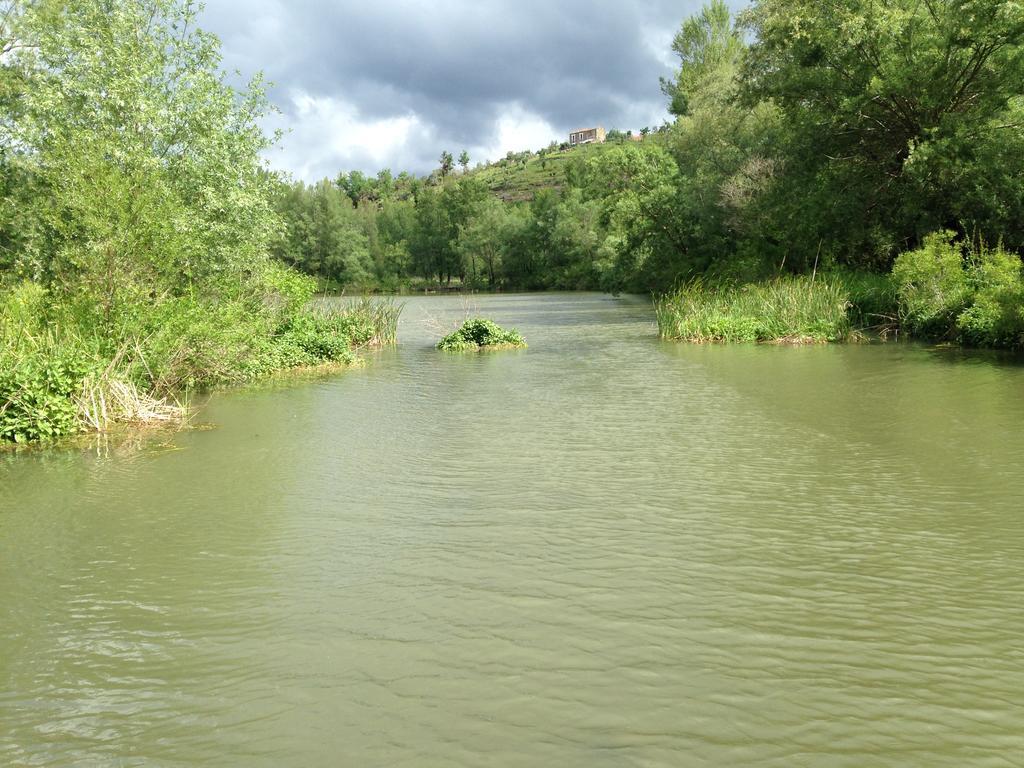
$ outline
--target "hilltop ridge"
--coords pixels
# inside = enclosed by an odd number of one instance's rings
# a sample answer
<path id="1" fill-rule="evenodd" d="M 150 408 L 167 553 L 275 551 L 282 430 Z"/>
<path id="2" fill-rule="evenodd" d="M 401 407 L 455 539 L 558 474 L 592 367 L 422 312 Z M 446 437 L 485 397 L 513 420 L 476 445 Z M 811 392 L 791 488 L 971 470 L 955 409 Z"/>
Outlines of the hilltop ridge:
<path id="1" fill-rule="evenodd" d="M 493 195 L 505 202 L 528 202 L 542 189 L 561 190 L 565 185 L 567 171 L 571 163 L 586 161 L 625 143 L 635 140 L 631 134 L 620 134 L 618 138 L 612 135 L 604 142 L 594 142 L 571 147 L 565 144 L 555 145 L 536 151 L 527 150 L 517 153 L 509 152 L 505 158 L 472 168 L 465 172 L 465 177 L 481 180 Z M 664 132 L 654 131 L 643 137 L 643 142 L 662 142 Z"/>

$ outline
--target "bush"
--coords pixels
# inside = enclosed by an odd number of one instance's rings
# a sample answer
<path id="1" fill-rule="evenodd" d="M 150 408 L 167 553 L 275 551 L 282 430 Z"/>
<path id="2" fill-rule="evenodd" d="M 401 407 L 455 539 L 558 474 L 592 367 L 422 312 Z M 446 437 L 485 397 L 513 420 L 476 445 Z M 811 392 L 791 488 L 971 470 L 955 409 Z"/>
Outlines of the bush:
<path id="1" fill-rule="evenodd" d="M 957 327 L 965 343 L 981 346 L 1014 347 L 1024 346 L 1024 283 L 1021 260 L 1016 254 L 1009 253 L 1000 248 L 990 249 L 981 246 L 969 265 L 969 280 L 973 293 L 972 304 L 957 317 Z"/>
<path id="2" fill-rule="evenodd" d="M 0 440 L 23 442 L 48 439 L 70 434 L 78 430 L 78 410 L 76 399 L 81 392 L 84 378 L 93 367 L 82 344 L 61 343 L 59 334 L 46 328 L 47 293 L 43 287 L 31 282 L 23 282 L 0 294 Z"/>
<path id="3" fill-rule="evenodd" d="M 393 343 L 402 306 L 391 301 L 355 300 L 341 307 L 301 305 L 310 298 L 312 281 L 287 269 L 273 267 L 233 296 L 224 291 L 215 302 L 210 295 L 163 296 L 147 305 L 134 305 L 115 331 L 97 327 L 95 312 L 78 312 L 66 303 L 53 303 L 48 293 L 35 283 L 24 283 L 0 295 L 0 440 L 33 441 L 66 435 L 85 429 L 104 429 L 109 423 L 165 421 L 180 417 L 182 410 L 164 399 L 182 390 L 259 379 L 283 369 L 327 363 L 352 363 L 356 347 L 374 343 Z"/>
<path id="4" fill-rule="evenodd" d="M 966 253 L 963 246 L 955 242 L 955 235 L 948 231 L 940 231 L 926 237 L 920 249 L 901 254 L 894 262 L 892 276 L 899 299 L 899 317 L 902 326 L 909 332 L 923 335 L 943 337 L 954 332 L 957 317 L 970 305 L 971 291 L 965 266 Z"/>
<path id="5" fill-rule="evenodd" d="M 354 331 L 364 337 L 369 336 L 365 319 L 348 317 L 343 314 L 334 314 L 307 310 L 295 316 L 286 330 L 281 334 L 280 341 L 286 347 L 296 347 L 305 357 L 303 364 L 315 364 L 332 361 L 351 362 L 352 334 Z"/>
<path id="6" fill-rule="evenodd" d="M 466 321 L 460 328 L 441 339 L 437 346 L 438 349 L 446 351 L 463 351 L 478 350 L 484 348 L 502 348 L 527 347 L 525 340 L 517 330 L 513 329 L 505 330 L 490 320 L 482 318 L 474 318 Z"/>
<path id="7" fill-rule="evenodd" d="M 60 348 L 49 338 L 34 348 L 24 346 L 17 352 L 10 349 L 0 350 L 0 440 L 23 442 L 52 439 L 77 432 L 80 428 L 79 409 L 76 399 L 81 395 L 84 378 L 94 367 L 84 355 L 73 350 Z"/>
<path id="8" fill-rule="evenodd" d="M 981 243 L 973 247 L 955 241 L 952 233 L 945 231 L 928 236 L 921 249 L 901 254 L 893 266 L 893 277 L 899 297 L 900 318 L 908 332 L 927 337 L 945 338 L 977 346 L 1024 347 L 1024 279 L 1020 257 L 1000 247 L 990 248 Z"/>

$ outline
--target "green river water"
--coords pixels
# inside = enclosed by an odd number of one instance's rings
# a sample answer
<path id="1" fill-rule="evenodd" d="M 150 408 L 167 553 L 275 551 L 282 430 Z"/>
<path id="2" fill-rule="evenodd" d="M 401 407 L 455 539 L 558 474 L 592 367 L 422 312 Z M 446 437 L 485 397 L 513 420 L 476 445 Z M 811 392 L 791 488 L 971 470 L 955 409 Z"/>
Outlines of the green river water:
<path id="1" fill-rule="evenodd" d="M 0 455 L 0 766 L 921 766 L 1024 766 L 1024 367 L 1009 359 L 901 344 L 809 347 L 695 346 L 659 342 L 647 301 L 590 294 L 480 296 L 471 301 L 486 315 L 524 331 L 529 350 L 477 355 L 438 354 L 430 345 L 467 310 L 461 297 L 409 299 L 397 348 L 372 354 L 370 365 L 337 376 L 219 393 L 199 417 L 217 428 L 81 448 Z"/>

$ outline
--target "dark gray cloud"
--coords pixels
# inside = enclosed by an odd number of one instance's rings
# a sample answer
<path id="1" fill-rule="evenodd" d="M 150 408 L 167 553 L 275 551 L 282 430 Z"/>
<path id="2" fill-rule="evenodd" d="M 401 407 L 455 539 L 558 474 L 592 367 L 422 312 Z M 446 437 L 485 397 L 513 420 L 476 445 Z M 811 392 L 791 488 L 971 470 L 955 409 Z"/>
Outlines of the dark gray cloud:
<path id="1" fill-rule="evenodd" d="M 423 173 L 435 167 L 441 150 L 468 149 L 474 161 L 494 158 L 509 150 L 537 148 L 575 128 L 594 124 L 636 130 L 668 118 L 657 78 L 671 73 L 670 39 L 684 17 L 698 9 L 701 0 L 653 0 L 646 2 L 563 0 L 540 1 L 396 0 L 209 0 L 202 23 L 222 39 L 225 67 L 250 75 L 261 69 L 274 84 L 271 96 L 283 113 L 274 124 L 290 130 L 270 162 L 308 180 L 351 168 L 372 172 L 383 166 Z"/>

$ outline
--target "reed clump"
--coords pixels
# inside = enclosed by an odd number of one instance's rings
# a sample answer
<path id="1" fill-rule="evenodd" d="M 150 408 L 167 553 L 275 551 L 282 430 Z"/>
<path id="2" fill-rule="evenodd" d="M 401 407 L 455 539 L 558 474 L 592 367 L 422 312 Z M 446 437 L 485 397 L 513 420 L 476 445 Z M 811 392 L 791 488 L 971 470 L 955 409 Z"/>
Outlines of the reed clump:
<path id="1" fill-rule="evenodd" d="M 655 311 L 662 338 L 700 343 L 715 342 L 780 343 L 821 343 L 849 339 L 855 330 L 850 315 L 852 304 L 848 287 L 841 279 L 834 277 L 801 277 L 780 278 L 766 282 L 741 285 L 717 284 L 694 281 L 655 301 Z"/>
<path id="2" fill-rule="evenodd" d="M 341 311 L 342 316 L 356 318 L 365 323 L 370 330 L 369 338 L 365 343 L 371 346 L 383 346 L 396 344 L 397 338 L 397 332 L 400 316 L 404 308 L 404 303 L 397 302 L 391 298 L 373 298 L 365 296 L 349 300 Z"/>

